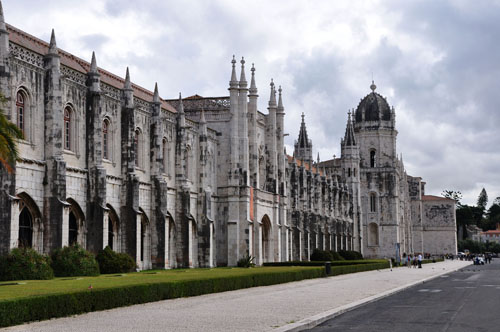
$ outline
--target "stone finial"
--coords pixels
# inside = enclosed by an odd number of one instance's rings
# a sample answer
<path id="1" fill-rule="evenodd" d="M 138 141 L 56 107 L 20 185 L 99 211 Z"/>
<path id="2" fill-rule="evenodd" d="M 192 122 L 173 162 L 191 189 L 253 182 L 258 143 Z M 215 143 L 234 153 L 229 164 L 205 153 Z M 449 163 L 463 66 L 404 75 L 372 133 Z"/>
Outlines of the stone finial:
<path id="1" fill-rule="evenodd" d="M 284 110 L 282 98 L 282 91 L 281 84 L 278 89 L 278 94 L 279 98 L 278 99 L 278 110 L 282 111 Z"/>
<path id="2" fill-rule="evenodd" d="M 245 69 L 244 67 L 245 61 L 243 56 L 240 62 L 241 64 L 241 71 L 239 85 L 241 87 L 246 87 L 247 85 L 247 83 L 245 73 Z"/>
<path id="3" fill-rule="evenodd" d="M 372 84 L 370 86 L 370 90 L 371 88 L 372 92 L 376 92 L 375 91 L 377 87 L 372 79 Z"/>
<path id="4" fill-rule="evenodd" d="M 317 158 L 317 162 L 319 166 L 320 160 L 320 155 L 318 151 Z"/>
<path id="5" fill-rule="evenodd" d="M 58 54 L 58 52 L 55 35 L 54 29 L 52 29 L 50 42 L 49 47 L 49 54 Z"/>
<path id="6" fill-rule="evenodd" d="M 271 90 L 270 95 L 269 106 L 272 107 L 276 107 L 276 91 L 274 86 L 275 86 L 272 78 L 271 77 L 270 88 Z"/>
<path id="7" fill-rule="evenodd" d="M 93 50 L 92 55 L 91 64 L 90 68 L 90 72 L 95 73 L 99 72 L 98 71 L 97 68 L 95 52 Z"/>
<path id="8" fill-rule="evenodd" d="M 232 70 L 230 84 L 231 87 L 237 87 L 238 83 L 238 82 L 236 74 L 235 64 L 236 64 L 235 56 L 233 54 L 233 58 L 231 62 L 232 64 Z"/>
<path id="9" fill-rule="evenodd" d="M 251 95 L 256 95 L 258 90 L 257 89 L 255 81 L 255 70 L 256 70 L 253 63 L 252 62 L 251 75 L 251 83 L 249 91 Z"/>
<path id="10" fill-rule="evenodd" d="M 155 86 L 154 90 L 153 101 L 155 103 L 160 103 L 160 99 L 158 90 L 158 86 L 157 82 L 155 82 Z"/>
<path id="11" fill-rule="evenodd" d="M 301 115 L 302 121 L 302 123 L 305 123 L 305 119 L 304 121 L 305 115 L 303 111 Z"/>

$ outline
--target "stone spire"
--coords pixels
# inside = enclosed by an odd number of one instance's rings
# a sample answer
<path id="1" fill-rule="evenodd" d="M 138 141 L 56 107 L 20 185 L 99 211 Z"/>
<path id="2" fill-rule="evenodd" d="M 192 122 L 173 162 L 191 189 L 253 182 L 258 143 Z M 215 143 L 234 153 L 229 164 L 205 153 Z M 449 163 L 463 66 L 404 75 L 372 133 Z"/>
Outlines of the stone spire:
<path id="1" fill-rule="evenodd" d="M 251 75 L 251 81 L 250 90 L 249 88 L 250 95 L 254 95 L 256 96 L 258 91 L 256 86 L 255 79 L 255 68 L 253 63 L 252 62 Z"/>
<path id="2" fill-rule="evenodd" d="M 158 104 L 160 103 L 160 99 L 159 95 L 157 82 L 156 81 L 154 90 L 153 101 L 154 103 L 158 103 Z"/>
<path id="3" fill-rule="evenodd" d="M 4 15 L 2 3 L 0 0 L 0 31 L 3 32 L 7 32 L 6 27 Z"/>
<path id="4" fill-rule="evenodd" d="M 305 115 L 302 112 L 302 120 L 298 139 L 295 143 L 294 148 L 294 153 L 296 158 L 302 160 L 305 162 L 313 163 L 312 154 L 312 142 L 308 138 L 306 127 L 304 119 Z"/>
<path id="5" fill-rule="evenodd" d="M 281 86 L 279 86 L 278 93 L 279 93 L 278 104 L 277 109 L 279 113 L 282 113 L 284 110 L 282 98 L 282 90 Z"/>
<path id="6" fill-rule="evenodd" d="M 240 88 L 245 88 L 247 87 L 247 83 L 245 73 L 245 69 L 244 67 L 245 61 L 243 56 L 240 62 L 241 64 L 241 71 L 239 85 Z"/>
<path id="7" fill-rule="evenodd" d="M 129 108 L 133 108 L 134 107 L 133 102 L 133 91 L 130 78 L 129 70 L 128 66 L 126 70 L 126 75 L 123 89 L 125 101 L 125 106 Z"/>
<path id="8" fill-rule="evenodd" d="M 97 66 L 95 52 L 93 52 L 92 55 L 90 70 L 88 73 L 88 79 L 87 83 L 90 89 L 90 91 L 95 92 L 100 92 L 100 75 L 98 71 Z"/>
<path id="9" fill-rule="evenodd" d="M 124 88 L 126 90 L 130 90 L 132 89 L 131 84 L 129 71 L 129 67 L 127 67 L 126 70 L 126 75 L 125 79 Z"/>
<path id="10" fill-rule="evenodd" d="M 354 130 L 351 118 L 351 113 L 349 110 L 348 114 L 348 118 L 345 135 L 343 142 L 345 146 L 355 146 L 356 144 L 355 136 L 354 134 Z"/>
<path id="11" fill-rule="evenodd" d="M 269 107 L 272 108 L 276 107 L 276 93 L 275 86 L 273 80 L 274 79 L 271 79 L 270 88 L 271 88 L 269 104 Z"/>
<path id="12" fill-rule="evenodd" d="M 54 29 L 52 29 L 51 37 L 49 47 L 49 54 L 58 54 L 58 50 L 57 48 L 55 34 Z"/>
<path id="13" fill-rule="evenodd" d="M 230 83 L 230 88 L 237 88 L 238 86 L 238 82 L 236 74 L 235 64 L 236 64 L 235 56 L 233 54 L 233 58 L 231 62 L 232 64 L 232 70 L 231 79 L 229 83 Z"/>
<path id="14" fill-rule="evenodd" d="M 183 104 L 181 93 L 179 91 L 179 105 L 177 110 L 178 116 L 179 127 L 184 128 L 185 126 L 185 116 Z"/>
<path id="15" fill-rule="evenodd" d="M 93 50 L 92 55 L 91 64 L 90 68 L 90 72 L 95 73 L 99 72 L 98 71 L 97 68 L 95 52 Z"/>

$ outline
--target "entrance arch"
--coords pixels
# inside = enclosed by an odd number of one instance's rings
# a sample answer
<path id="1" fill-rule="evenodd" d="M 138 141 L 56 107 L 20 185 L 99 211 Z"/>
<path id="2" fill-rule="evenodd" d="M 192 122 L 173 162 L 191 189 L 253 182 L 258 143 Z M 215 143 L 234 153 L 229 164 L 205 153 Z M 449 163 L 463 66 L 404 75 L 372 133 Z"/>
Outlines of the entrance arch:
<path id="1" fill-rule="evenodd" d="M 72 245 L 77 244 L 84 248 L 86 247 L 86 235 L 85 218 L 82 210 L 79 205 L 74 199 L 68 198 L 67 202 L 71 204 L 69 214 L 68 240 L 68 245 Z"/>
<path id="2" fill-rule="evenodd" d="M 142 208 L 138 208 L 141 213 L 140 234 L 140 259 L 142 263 L 142 269 L 152 269 L 151 260 L 151 236 L 150 223 L 148 218 L 146 214 Z"/>
<path id="3" fill-rule="evenodd" d="M 109 209 L 108 214 L 108 221 L 107 219 L 108 227 L 108 245 L 113 251 L 120 252 L 120 225 L 118 216 L 115 210 L 111 205 L 107 204 L 106 207 Z"/>
<path id="4" fill-rule="evenodd" d="M 31 197 L 26 193 L 21 193 L 17 195 L 20 199 L 19 208 L 18 231 L 18 247 L 28 247 L 33 248 L 39 252 L 42 252 L 43 240 L 43 236 L 40 211 L 37 205 Z"/>
<path id="5" fill-rule="evenodd" d="M 271 249 L 271 241 L 272 237 L 271 232 L 271 223 L 269 218 L 268 215 L 264 215 L 262 219 L 261 225 L 262 237 L 261 243 L 262 253 L 262 262 L 269 262 L 272 256 Z"/>

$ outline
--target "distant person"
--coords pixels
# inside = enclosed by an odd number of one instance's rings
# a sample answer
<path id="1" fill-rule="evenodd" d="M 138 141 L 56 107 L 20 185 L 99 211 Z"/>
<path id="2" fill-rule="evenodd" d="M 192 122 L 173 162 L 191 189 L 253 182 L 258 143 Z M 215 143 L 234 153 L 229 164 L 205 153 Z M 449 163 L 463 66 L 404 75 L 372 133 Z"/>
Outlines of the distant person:
<path id="1" fill-rule="evenodd" d="M 418 256 L 418 268 L 422 268 L 422 256 L 420 253 Z"/>
<path id="2" fill-rule="evenodd" d="M 407 263 L 406 263 L 408 268 L 411 268 L 411 256 L 410 253 L 407 257 Z"/>

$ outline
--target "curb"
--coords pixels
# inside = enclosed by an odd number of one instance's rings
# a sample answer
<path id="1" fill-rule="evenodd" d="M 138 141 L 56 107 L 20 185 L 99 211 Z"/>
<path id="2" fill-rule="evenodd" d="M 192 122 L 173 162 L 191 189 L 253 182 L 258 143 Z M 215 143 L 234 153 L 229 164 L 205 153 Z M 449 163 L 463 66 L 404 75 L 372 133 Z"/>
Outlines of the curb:
<path id="1" fill-rule="evenodd" d="M 329 310 L 294 323 L 288 324 L 272 330 L 274 332 L 296 332 L 310 329 L 326 321 L 342 314 L 362 306 L 379 300 L 415 286 L 437 278 L 446 274 L 458 271 L 467 266 L 462 266 L 448 270 L 426 278 L 392 289 L 383 292 L 333 309 Z"/>

